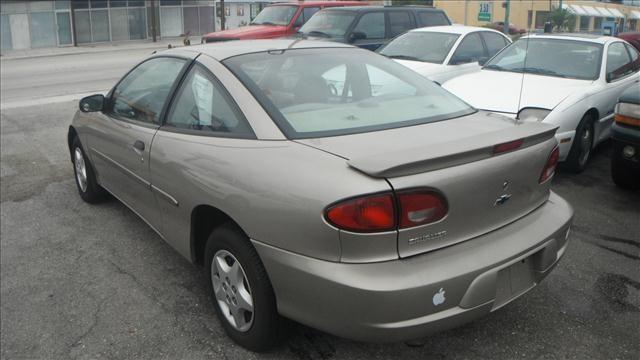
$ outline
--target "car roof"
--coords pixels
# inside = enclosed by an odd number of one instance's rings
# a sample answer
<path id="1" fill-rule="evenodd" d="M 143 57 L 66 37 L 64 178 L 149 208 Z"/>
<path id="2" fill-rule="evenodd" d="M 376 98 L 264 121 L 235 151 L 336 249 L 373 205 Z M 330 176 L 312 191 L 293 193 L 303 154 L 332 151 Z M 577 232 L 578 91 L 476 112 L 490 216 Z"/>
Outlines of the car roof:
<path id="1" fill-rule="evenodd" d="M 544 38 L 553 39 L 576 40 L 589 42 L 603 44 L 617 39 L 610 36 L 592 34 L 570 33 L 557 33 L 555 34 L 533 34 L 526 36 L 524 36 L 520 39 L 533 38 Z"/>
<path id="2" fill-rule="evenodd" d="M 424 11 L 439 12 L 443 12 L 443 10 L 435 8 L 429 6 L 413 5 L 399 5 L 393 6 L 354 6 L 336 7 L 332 7 L 329 11 L 342 11 L 363 12 L 385 10 L 393 11 L 396 10 L 407 10 Z"/>
<path id="3" fill-rule="evenodd" d="M 185 47 L 179 47 L 172 49 L 163 51 L 162 54 L 167 55 L 184 51 L 191 51 L 207 55 L 219 61 L 221 61 L 234 56 L 252 53 L 271 51 L 277 51 L 293 49 L 332 48 L 356 48 L 351 45 L 334 42 L 314 40 L 292 39 L 264 39 L 262 40 L 237 40 L 211 43 Z"/>
<path id="4" fill-rule="evenodd" d="M 454 24 L 454 25 L 435 26 L 418 28 L 410 30 L 409 32 L 433 32 L 444 33 L 457 34 L 464 35 L 472 32 L 481 31 L 487 31 L 502 34 L 501 32 L 489 28 L 483 27 L 467 26 Z"/>

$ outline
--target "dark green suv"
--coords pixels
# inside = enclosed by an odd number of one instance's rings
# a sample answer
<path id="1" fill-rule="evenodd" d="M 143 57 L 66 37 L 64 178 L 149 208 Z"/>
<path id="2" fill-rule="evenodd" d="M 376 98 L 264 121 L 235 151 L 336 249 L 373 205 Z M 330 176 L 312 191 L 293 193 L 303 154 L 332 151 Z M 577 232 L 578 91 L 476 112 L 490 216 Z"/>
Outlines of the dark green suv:
<path id="1" fill-rule="evenodd" d="M 433 26 L 451 25 L 451 21 L 443 10 L 422 6 L 359 6 L 357 7 L 347 7 L 324 9 L 315 14 L 299 31 L 299 36 L 307 38 L 324 39 L 332 41 L 347 43 L 371 50 L 375 50 L 396 36 L 410 29 Z"/>
<path id="2" fill-rule="evenodd" d="M 623 93 L 618 102 L 615 109 L 615 121 L 612 125 L 611 129 L 613 141 L 612 166 L 612 177 L 615 183 L 620 187 L 628 189 L 640 189 L 640 92 L 637 87 L 633 86 Z"/>

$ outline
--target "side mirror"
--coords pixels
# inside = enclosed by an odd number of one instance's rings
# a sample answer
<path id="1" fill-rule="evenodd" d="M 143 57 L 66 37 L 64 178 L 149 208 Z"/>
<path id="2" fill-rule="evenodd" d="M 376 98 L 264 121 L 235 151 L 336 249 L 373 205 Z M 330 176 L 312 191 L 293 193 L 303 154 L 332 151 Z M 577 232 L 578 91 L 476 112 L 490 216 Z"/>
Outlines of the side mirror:
<path id="1" fill-rule="evenodd" d="M 484 66 L 489 59 L 488 57 L 482 57 L 478 59 L 478 63 L 480 66 Z"/>
<path id="2" fill-rule="evenodd" d="M 82 98 L 79 103 L 79 107 L 80 111 L 85 112 L 97 112 L 103 110 L 105 101 L 105 97 L 101 94 L 97 94 Z"/>
<path id="3" fill-rule="evenodd" d="M 367 37 L 365 33 L 358 31 L 354 31 L 349 35 L 349 39 L 348 39 L 350 43 L 355 42 L 353 41 L 360 40 L 368 38 Z"/>

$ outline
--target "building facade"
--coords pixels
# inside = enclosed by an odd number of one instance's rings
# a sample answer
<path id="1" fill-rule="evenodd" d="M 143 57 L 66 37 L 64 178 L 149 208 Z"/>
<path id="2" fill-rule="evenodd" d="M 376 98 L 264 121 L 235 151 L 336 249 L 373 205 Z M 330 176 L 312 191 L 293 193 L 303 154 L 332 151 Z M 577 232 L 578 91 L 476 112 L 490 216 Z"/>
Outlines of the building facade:
<path id="1" fill-rule="evenodd" d="M 84 44 L 152 39 L 155 31 L 156 38 L 174 38 L 188 33 L 193 36 L 205 34 L 221 28 L 221 12 L 225 14 L 225 29 L 246 25 L 256 16 L 261 9 L 273 0 L 256 1 L 244 0 L 224 1 L 224 8 L 219 1 L 209 0 L 85 0 L 15 1 L 1 0 L 0 5 L 0 47 L 2 51 L 47 47 L 80 45 Z"/>
<path id="2" fill-rule="evenodd" d="M 636 5 L 637 0 L 632 0 L 612 2 L 563 0 L 561 5 L 576 16 L 574 28 L 567 31 L 612 34 L 625 31 L 640 31 L 640 7 Z M 455 23 L 477 26 L 483 26 L 493 22 L 504 21 L 505 13 L 504 0 L 434 0 L 433 5 L 444 10 Z M 517 27 L 532 31 L 541 31 L 548 20 L 550 12 L 561 4 L 561 0 L 511 0 L 509 21 Z"/>

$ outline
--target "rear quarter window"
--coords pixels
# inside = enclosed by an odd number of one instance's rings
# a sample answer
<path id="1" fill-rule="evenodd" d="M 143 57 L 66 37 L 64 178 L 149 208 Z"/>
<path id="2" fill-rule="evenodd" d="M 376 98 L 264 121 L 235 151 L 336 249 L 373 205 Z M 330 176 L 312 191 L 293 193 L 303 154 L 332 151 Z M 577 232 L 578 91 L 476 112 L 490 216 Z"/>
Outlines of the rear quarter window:
<path id="1" fill-rule="evenodd" d="M 418 17 L 421 27 L 450 25 L 451 24 L 449 20 L 444 13 L 440 12 L 431 12 L 423 11 L 418 13 Z"/>

